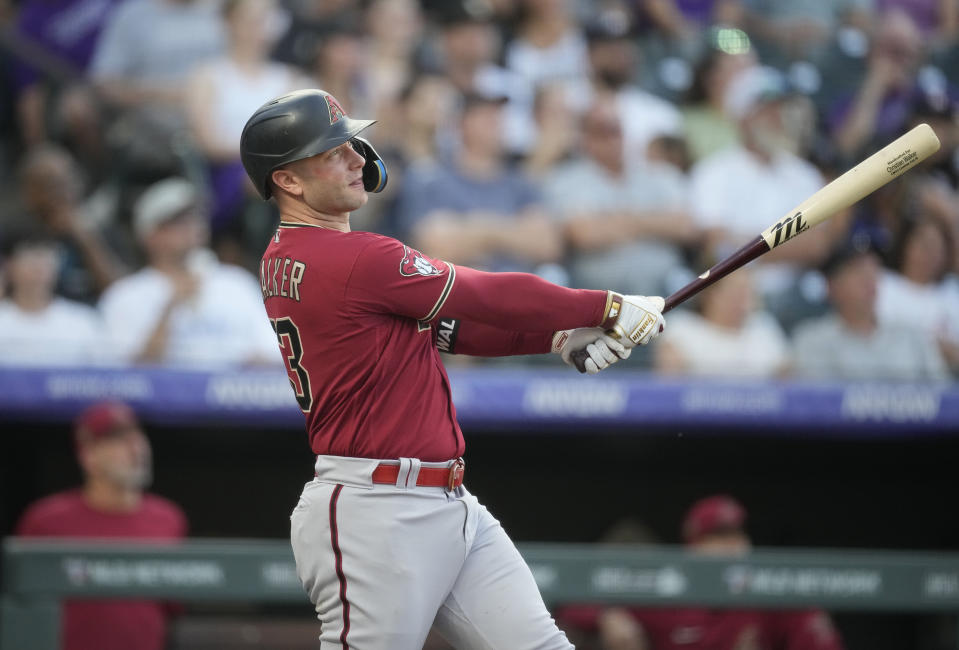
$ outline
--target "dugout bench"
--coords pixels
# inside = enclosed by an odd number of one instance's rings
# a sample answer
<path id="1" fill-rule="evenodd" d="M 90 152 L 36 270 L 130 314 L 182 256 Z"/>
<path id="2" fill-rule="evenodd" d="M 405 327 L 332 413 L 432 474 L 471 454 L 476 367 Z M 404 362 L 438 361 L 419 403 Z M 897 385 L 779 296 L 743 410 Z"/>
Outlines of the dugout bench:
<path id="1" fill-rule="evenodd" d="M 587 602 L 775 608 L 818 606 L 833 611 L 943 612 L 959 613 L 959 553 L 783 550 L 756 550 L 743 558 L 705 558 L 669 546 L 642 550 L 632 547 L 559 544 L 520 544 L 520 549 L 530 566 L 547 603 Z M 288 542 L 277 540 L 201 540 L 161 545 L 35 541 L 9 538 L 2 543 L 2 606 L 0 610 L 0 650 L 57 650 L 60 601 L 65 598 L 126 597 L 166 599 L 186 602 L 302 603 L 308 612 L 309 602 L 297 578 Z"/>

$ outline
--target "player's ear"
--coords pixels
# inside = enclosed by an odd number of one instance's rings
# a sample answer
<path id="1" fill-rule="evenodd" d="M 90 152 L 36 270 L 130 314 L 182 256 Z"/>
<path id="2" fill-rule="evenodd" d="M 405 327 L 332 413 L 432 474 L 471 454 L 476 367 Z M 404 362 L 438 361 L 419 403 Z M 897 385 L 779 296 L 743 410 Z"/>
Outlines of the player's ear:
<path id="1" fill-rule="evenodd" d="M 272 171 L 270 177 L 275 189 L 281 189 L 295 196 L 301 196 L 303 193 L 303 188 L 299 181 L 298 176 L 290 168 L 280 168 Z"/>

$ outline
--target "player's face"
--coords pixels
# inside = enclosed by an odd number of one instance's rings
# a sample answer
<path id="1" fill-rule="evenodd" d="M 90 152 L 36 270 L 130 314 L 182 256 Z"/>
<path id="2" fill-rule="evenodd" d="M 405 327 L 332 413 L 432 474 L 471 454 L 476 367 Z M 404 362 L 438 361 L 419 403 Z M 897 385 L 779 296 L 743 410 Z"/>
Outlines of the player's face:
<path id="1" fill-rule="evenodd" d="M 86 443 L 83 453 L 84 457 L 83 463 L 88 474 L 105 481 L 121 489 L 135 490 L 147 487 L 152 479 L 152 454 L 149 442 L 142 430 L 136 427 L 131 427 L 113 433 L 103 438 Z"/>
<path id="2" fill-rule="evenodd" d="M 347 214 L 363 206 L 369 200 L 362 181 L 362 170 L 365 160 L 348 142 L 333 149 L 295 163 L 291 166 L 303 191 L 303 200 L 310 208 L 319 213 L 332 215 Z"/>

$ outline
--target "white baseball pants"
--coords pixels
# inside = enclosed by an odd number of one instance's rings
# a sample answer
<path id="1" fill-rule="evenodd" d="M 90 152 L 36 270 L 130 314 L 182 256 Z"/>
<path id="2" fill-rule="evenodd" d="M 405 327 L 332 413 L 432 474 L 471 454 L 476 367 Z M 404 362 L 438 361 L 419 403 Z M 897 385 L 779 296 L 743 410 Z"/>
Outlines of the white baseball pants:
<path id="1" fill-rule="evenodd" d="M 443 488 L 414 486 L 419 467 L 448 467 L 451 463 L 421 463 L 416 459 L 402 459 L 397 485 L 372 484 L 371 473 L 380 461 L 319 455 L 316 465 L 317 477 L 306 485 L 291 518 L 291 539 L 299 577 L 314 604 L 321 623 L 321 648 L 332 650 L 421 650 L 431 625 L 458 650 L 569 650 L 573 647 L 551 617 L 526 564 L 496 519 L 462 486 L 449 493 Z"/>

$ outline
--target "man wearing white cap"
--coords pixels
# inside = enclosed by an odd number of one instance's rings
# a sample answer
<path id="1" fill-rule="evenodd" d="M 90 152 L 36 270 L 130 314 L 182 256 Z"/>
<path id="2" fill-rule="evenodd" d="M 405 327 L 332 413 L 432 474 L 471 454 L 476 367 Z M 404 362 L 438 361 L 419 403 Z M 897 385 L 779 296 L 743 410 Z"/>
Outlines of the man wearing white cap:
<path id="1" fill-rule="evenodd" d="M 181 178 L 168 178 L 149 187 L 135 204 L 133 223 L 135 235 L 145 251 L 148 263 L 142 270 L 112 285 L 103 295 L 99 304 L 112 340 L 121 358 L 130 362 L 210 367 L 276 361 L 276 339 L 266 320 L 259 287 L 254 277 L 239 267 L 221 264 L 206 246 L 207 228 L 199 194 L 192 184 Z"/>

